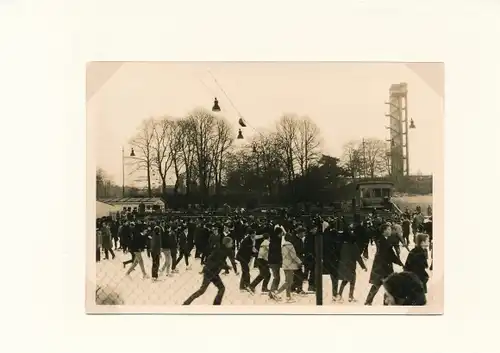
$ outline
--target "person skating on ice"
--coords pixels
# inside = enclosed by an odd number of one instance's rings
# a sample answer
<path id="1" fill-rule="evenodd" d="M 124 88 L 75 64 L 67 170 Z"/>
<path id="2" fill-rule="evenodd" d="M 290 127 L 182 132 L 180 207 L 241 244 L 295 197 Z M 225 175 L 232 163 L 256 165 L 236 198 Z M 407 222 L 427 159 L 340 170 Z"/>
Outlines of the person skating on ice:
<path id="1" fill-rule="evenodd" d="M 297 255 L 303 263 L 304 259 L 304 240 L 306 233 L 306 229 L 299 225 L 291 235 L 290 241 L 293 245 Z M 294 279 L 292 289 L 293 292 L 301 295 L 305 295 L 306 293 L 303 289 L 304 273 L 301 267 L 295 271 L 294 275 Z"/>
<path id="2" fill-rule="evenodd" d="M 340 259 L 338 267 L 338 278 L 341 282 L 339 291 L 337 297 L 334 297 L 334 301 L 343 302 L 342 295 L 347 284 L 349 283 L 349 302 L 356 302 L 354 295 L 356 280 L 356 274 L 357 262 L 361 266 L 364 271 L 368 271 L 361 256 L 361 252 L 358 245 L 357 235 L 354 231 L 354 229 L 348 229 L 344 234 L 340 254 Z"/>
<path id="3" fill-rule="evenodd" d="M 429 246 L 429 235 L 422 233 L 417 233 L 416 237 L 416 242 L 415 246 L 409 253 L 404 266 L 405 271 L 414 273 L 418 277 L 422 283 L 424 291 L 424 293 L 427 293 L 427 284 L 429 277 L 427 272 L 428 266 L 428 254 L 427 250 Z"/>
<path id="4" fill-rule="evenodd" d="M 162 267 L 160 272 L 165 274 L 168 278 L 172 276 L 171 271 L 172 262 L 171 249 L 174 245 L 174 240 L 171 234 L 170 230 L 170 226 L 164 224 L 161 228 L 161 244 L 162 248 L 161 251 L 163 255 L 164 259 L 164 263 Z"/>
<path id="5" fill-rule="evenodd" d="M 279 226 L 276 226 L 273 231 L 270 235 L 270 239 L 268 258 L 268 264 L 272 274 L 273 279 L 271 285 L 269 294 L 272 298 L 272 292 L 277 290 L 279 286 L 280 282 L 280 271 L 282 260 L 282 252 L 281 248 L 282 238 L 284 234 L 283 228 Z"/>
<path id="6" fill-rule="evenodd" d="M 274 291 L 270 292 L 272 299 L 277 300 L 281 300 L 279 294 L 286 290 L 286 295 L 288 304 L 295 302 L 291 295 L 292 291 L 293 279 L 295 271 L 302 267 L 302 263 L 301 259 L 297 255 L 294 247 L 292 243 L 290 242 L 291 238 L 291 234 L 286 234 L 282 243 L 282 248 L 281 246 L 282 254 L 282 268 L 285 274 L 285 281 L 279 289 L 275 293 Z"/>
<path id="7" fill-rule="evenodd" d="M 133 271 L 137 265 L 139 265 L 144 278 L 149 278 L 145 270 L 144 264 L 142 256 L 142 252 L 145 248 L 146 244 L 146 238 L 140 231 L 135 229 L 135 225 L 132 221 L 131 226 L 132 230 L 133 229 L 132 233 L 132 237 L 130 246 L 130 250 L 134 255 L 134 260 L 132 265 L 126 273 L 127 276 Z"/>
<path id="8" fill-rule="evenodd" d="M 372 305 L 374 299 L 383 283 L 383 280 L 394 272 L 393 263 L 403 267 L 402 262 L 395 253 L 392 245 L 388 239 L 391 234 L 392 229 L 390 224 L 384 223 L 380 228 L 380 232 L 376 239 L 376 244 L 377 248 L 372 267 L 369 282 L 372 285 L 366 298 L 365 305 Z"/>
<path id="9" fill-rule="evenodd" d="M 179 228 L 178 233 L 179 254 L 178 257 L 173 264 L 173 270 L 175 270 L 180 261 L 184 258 L 186 269 L 190 271 L 191 267 L 189 263 L 189 253 L 188 234 L 188 229 L 189 228 L 185 227 L 183 228 Z"/>
<path id="10" fill-rule="evenodd" d="M 253 295 L 255 292 L 255 288 L 262 282 L 261 294 L 268 294 L 269 292 L 268 284 L 271 276 L 270 270 L 268 262 L 269 248 L 270 241 L 269 240 L 270 237 L 268 233 L 263 233 L 263 240 L 260 244 L 258 253 L 257 257 L 255 261 L 259 272 L 258 276 L 253 280 L 247 288 Z"/>
<path id="11" fill-rule="evenodd" d="M 160 226 L 155 226 L 149 236 L 151 256 L 152 258 L 152 270 L 151 268 L 152 273 L 151 275 L 154 282 L 158 280 L 158 276 L 160 261 L 160 257 L 162 249 L 162 234 Z"/>
<path id="12" fill-rule="evenodd" d="M 226 259 L 229 257 L 233 266 L 234 271 L 238 276 L 238 273 L 234 259 L 233 250 L 233 240 L 229 237 L 224 237 L 222 240 L 222 246 L 219 246 L 213 249 L 207 259 L 202 272 L 203 276 L 202 283 L 199 289 L 190 296 L 182 305 L 189 305 L 196 299 L 205 293 L 210 283 L 214 284 L 218 289 L 217 294 L 213 302 L 213 305 L 221 305 L 223 297 L 225 291 L 225 287 L 220 276 L 220 272 L 226 263 Z"/>
<path id="13" fill-rule="evenodd" d="M 255 230 L 249 228 L 246 235 L 240 244 L 240 247 L 236 255 L 236 260 L 240 263 L 241 271 L 241 277 L 239 287 L 240 290 L 246 290 L 250 283 L 250 269 L 249 267 L 251 259 L 256 255 L 256 250 L 254 246 L 255 242 L 256 234 Z"/>

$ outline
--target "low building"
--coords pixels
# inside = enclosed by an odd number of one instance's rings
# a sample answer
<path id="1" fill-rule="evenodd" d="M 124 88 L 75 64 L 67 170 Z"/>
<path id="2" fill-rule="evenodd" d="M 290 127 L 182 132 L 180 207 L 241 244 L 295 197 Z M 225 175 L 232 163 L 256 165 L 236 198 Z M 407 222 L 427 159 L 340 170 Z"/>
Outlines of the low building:
<path id="1" fill-rule="evenodd" d="M 137 197 L 132 197 L 128 198 L 116 198 L 100 199 L 99 201 L 105 202 L 107 204 L 112 205 L 122 210 L 133 211 L 134 209 L 138 210 L 141 203 L 145 205 L 146 212 L 152 212 L 157 209 L 162 212 L 164 211 L 166 207 L 165 203 L 162 198 L 156 197 L 151 198 Z"/>

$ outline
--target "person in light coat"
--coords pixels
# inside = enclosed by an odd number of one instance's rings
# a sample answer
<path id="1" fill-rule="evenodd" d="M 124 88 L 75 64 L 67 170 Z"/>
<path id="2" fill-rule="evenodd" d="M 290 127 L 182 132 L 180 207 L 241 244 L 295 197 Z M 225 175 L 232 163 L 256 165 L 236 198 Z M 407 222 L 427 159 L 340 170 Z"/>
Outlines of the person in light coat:
<path id="1" fill-rule="evenodd" d="M 291 291 L 293 283 L 293 279 L 295 271 L 301 268 L 302 262 L 297 255 L 294 246 L 290 240 L 291 234 L 286 234 L 282 243 L 281 249 L 282 257 L 282 264 L 281 266 L 284 271 L 285 275 L 285 281 L 282 285 L 277 292 L 273 293 L 271 297 L 276 300 L 280 300 L 279 294 L 286 290 L 287 302 L 291 303 L 293 300 L 291 296 Z"/>

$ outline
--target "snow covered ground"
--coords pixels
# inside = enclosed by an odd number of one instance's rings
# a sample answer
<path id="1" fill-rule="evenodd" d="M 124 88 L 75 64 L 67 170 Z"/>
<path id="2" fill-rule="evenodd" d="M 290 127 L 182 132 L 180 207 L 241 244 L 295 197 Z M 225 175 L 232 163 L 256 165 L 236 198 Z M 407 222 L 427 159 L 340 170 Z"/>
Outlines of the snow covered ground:
<path id="1" fill-rule="evenodd" d="M 116 258 L 112 260 L 102 260 L 97 264 L 96 273 L 98 286 L 116 291 L 123 300 L 125 305 L 181 305 L 186 298 L 199 288 L 202 278 L 199 272 L 202 267 L 199 260 L 194 258 L 194 253 L 189 259 L 192 266 L 192 270 L 187 270 L 183 260 L 179 263 L 178 268 L 180 272 L 172 277 L 160 276 L 159 282 L 153 282 L 149 279 L 143 279 L 141 269 L 137 266 L 130 276 L 126 276 L 122 261 L 130 259 L 130 254 L 124 254 L 120 251 L 116 251 Z M 369 246 L 369 260 L 365 262 L 369 271 L 363 271 L 358 264 L 355 298 L 359 300 L 356 304 L 347 302 L 349 284 L 343 292 L 344 304 L 332 303 L 332 288 L 330 279 L 328 275 L 323 276 L 323 305 L 363 305 L 370 287 L 368 282 L 376 246 Z M 245 291 L 239 291 L 239 282 L 240 278 L 231 271 L 229 275 L 220 275 L 226 288 L 222 305 L 276 305 L 276 302 L 259 293 L 260 285 L 257 289 L 257 294 L 252 295 Z M 214 285 L 210 285 L 205 294 L 194 301 L 192 305 L 211 305 L 217 291 Z M 315 294 L 310 294 L 306 296 L 295 296 L 296 301 L 293 305 L 315 305 Z M 432 304 L 433 280 L 432 272 L 428 271 L 431 277 L 428 284 L 428 303 Z M 151 276 L 151 260 L 143 253 L 147 275 Z M 375 299 L 373 305 L 383 305 L 383 289 L 381 289 Z M 402 247 L 400 256 L 403 264 L 407 256 L 407 251 Z M 251 280 L 257 276 L 259 270 L 251 268 Z M 401 267 L 394 265 L 395 272 L 403 271 Z M 163 264 L 163 257 L 160 262 L 160 269 Z M 304 289 L 307 290 L 307 283 L 304 283 Z M 284 277 L 282 273 L 282 282 Z"/>

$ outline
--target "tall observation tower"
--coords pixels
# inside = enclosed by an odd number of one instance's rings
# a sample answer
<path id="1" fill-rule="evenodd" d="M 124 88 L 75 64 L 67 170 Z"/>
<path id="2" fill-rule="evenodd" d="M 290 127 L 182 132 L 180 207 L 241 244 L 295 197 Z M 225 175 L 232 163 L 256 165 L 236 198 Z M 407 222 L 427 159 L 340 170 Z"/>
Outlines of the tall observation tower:
<path id="1" fill-rule="evenodd" d="M 390 148 L 389 152 L 391 168 L 391 174 L 395 179 L 400 180 L 405 176 L 410 176 L 409 159 L 409 150 L 408 129 L 413 129 L 415 126 L 412 118 L 409 125 L 408 116 L 408 108 L 407 97 L 408 89 L 406 83 L 392 84 L 389 91 L 390 94 L 389 101 L 385 103 L 389 106 L 389 114 L 385 114 L 389 119 L 389 126 L 385 127 L 390 131 Z"/>

